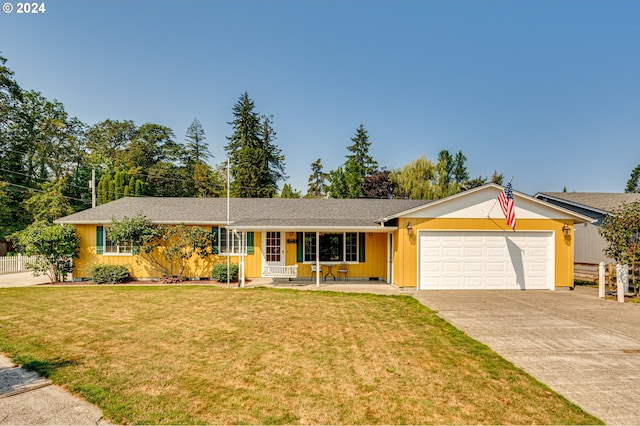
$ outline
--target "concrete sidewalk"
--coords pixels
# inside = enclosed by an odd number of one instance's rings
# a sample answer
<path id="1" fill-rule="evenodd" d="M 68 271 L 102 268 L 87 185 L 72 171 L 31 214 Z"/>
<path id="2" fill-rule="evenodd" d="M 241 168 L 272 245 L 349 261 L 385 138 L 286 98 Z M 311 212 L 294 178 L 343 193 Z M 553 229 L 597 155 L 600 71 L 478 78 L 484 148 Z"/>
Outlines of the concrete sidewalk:
<path id="1" fill-rule="evenodd" d="M 18 273 L 4 274 L 0 274 L 0 288 L 19 287 L 33 286 L 34 285 L 49 283 L 50 282 L 49 278 L 45 275 L 34 277 L 32 272 L 20 272 Z"/>
<path id="2" fill-rule="evenodd" d="M 575 291 L 423 291 L 414 293 L 414 297 L 427 306 L 437 311 L 440 316 L 476 340 L 480 341 L 511 362 L 588 412 L 600 418 L 608 424 L 640 425 L 640 304 L 622 303 L 602 300 L 597 297 L 597 289 L 577 287 Z"/>
<path id="3" fill-rule="evenodd" d="M 52 384 L 49 380 L 41 377 L 36 373 L 25 370 L 15 365 L 5 356 L 0 355 L 0 424 L 5 425 L 63 425 L 93 425 L 108 424 L 102 420 L 102 412 L 96 407 L 83 400 L 77 398 L 61 388 Z"/>

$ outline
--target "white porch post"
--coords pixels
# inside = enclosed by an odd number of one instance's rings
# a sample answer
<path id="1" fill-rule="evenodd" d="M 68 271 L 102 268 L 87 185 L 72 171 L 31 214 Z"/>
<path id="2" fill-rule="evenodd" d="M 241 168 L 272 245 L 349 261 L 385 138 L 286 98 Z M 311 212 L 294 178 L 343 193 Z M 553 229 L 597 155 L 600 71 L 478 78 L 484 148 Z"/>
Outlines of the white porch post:
<path id="1" fill-rule="evenodd" d="M 618 264 L 616 266 L 616 275 L 617 297 L 617 301 L 623 304 L 624 300 L 624 289 L 622 273 L 623 275 L 623 269 L 622 265 Z"/>
<path id="2" fill-rule="evenodd" d="M 319 287 L 320 285 L 320 277 L 321 273 L 320 269 L 319 248 L 319 232 L 316 231 L 316 286 Z"/>
<path id="3" fill-rule="evenodd" d="M 599 267 L 599 298 L 604 298 L 605 296 L 605 264 L 604 262 L 600 262 Z"/>
<path id="4" fill-rule="evenodd" d="M 393 233 L 387 233 L 387 283 L 389 284 L 393 283 Z"/>
<path id="5" fill-rule="evenodd" d="M 239 276 L 240 283 L 240 287 L 243 288 L 245 287 L 245 261 L 246 239 L 246 231 L 243 238 L 243 232 L 240 232 L 238 236 L 240 239 L 240 247 L 239 264 L 240 278 Z"/>

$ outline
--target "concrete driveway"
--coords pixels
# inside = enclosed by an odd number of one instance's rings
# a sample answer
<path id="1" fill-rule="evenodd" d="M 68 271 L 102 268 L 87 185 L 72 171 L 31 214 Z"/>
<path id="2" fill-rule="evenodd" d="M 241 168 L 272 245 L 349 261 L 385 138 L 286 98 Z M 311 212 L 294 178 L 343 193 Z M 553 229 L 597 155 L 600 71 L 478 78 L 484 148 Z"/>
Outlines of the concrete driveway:
<path id="1" fill-rule="evenodd" d="M 597 297 L 597 289 L 577 287 L 575 291 L 420 291 L 414 293 L 414 297 L 471 337 L 487 345 L 499 354 L 590 413 L 600 418 L 608 424 L 640 424 L 640 304 L 622 303 L 602 300 Z"/>

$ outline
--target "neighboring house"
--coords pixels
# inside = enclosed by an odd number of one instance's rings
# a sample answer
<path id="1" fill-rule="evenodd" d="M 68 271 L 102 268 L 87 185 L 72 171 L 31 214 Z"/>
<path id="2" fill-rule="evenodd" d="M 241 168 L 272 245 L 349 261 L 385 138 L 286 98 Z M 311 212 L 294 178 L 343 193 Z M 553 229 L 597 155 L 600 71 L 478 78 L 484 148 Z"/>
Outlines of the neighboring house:
<path id="1" fill-rule="evenodd" d="M 599 228 L 605 217 L 622 204 L 640 201 L 640 193 L 599 193 L 577 192 L 540 192 L 534 196 L 539 199 L 563 208 L 591 218 L 594 222 L 575 228 L 575 242 L 574 263 L 579 264 L 588 264 L 595 265 L 601 262 L 610 263 L 616 263 L 613 259 L 607 258 L 603 251 L 607 245 L 606 241 L 599 235 Z"/>
<path id="2" fill-rule="evenodd" d="M 214 250 L 215 254 L 204 260 L 194 257 L 186 272 L 188 277 L 208 277 L 212 264 L 224 261 L 229 254 L 234 262 L 242 259 L 247 278 L 281 276 L 283 270 L 294 271 L 296 276 L 319 279 L 321 275 L 312 273 L 312 266 L 322 266 L 322 277 L 330 270 L 335 274 L 337 263 L 348 263 L 348 279 L 382 280 L 401 288 L 417 289 L 551 289 L 573 286 L 573 226 L 590 222 L 588 217 L 514 191 L 517 232 L 508 227 L 497 200 L 503 188 L 493 183 L 436 201 L 372 199 L 251 199 L 233 198 L 229 200 L 229 234 L 225 231 L 227 220 L 227 198 L 124 198 L 59 219 L 54 222 L 75 225 L 81 238 L 80 256 L 75 263 L 74 278 L 87 277 L 90 265 L 98 263 L 126 264 L 135 278 L 153 277 L 145 263 L 127 247 L 116 247 L 106 239 L 105 229 L 113 219 L 143 215 L 158 224 L 184 224 L 203 227 L 218 234 L 218 243 Z M 230 250 L 226 249 L 227 237 L 230 241 Z"/>

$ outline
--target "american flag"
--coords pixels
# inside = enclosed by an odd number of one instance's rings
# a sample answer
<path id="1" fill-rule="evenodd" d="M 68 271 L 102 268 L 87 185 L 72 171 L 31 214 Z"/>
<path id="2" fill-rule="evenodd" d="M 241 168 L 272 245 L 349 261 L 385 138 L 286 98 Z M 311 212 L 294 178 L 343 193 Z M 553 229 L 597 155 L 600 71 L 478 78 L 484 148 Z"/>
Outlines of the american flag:
<path id="1" fill-rule="evenodd" d="M 498 198 L 499 203 L 506 218 L 507 223 L 515 232 L 516 228 L 515 209 L 512 188 L 510 181 Z"/>

